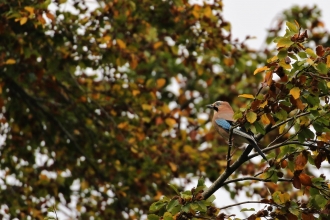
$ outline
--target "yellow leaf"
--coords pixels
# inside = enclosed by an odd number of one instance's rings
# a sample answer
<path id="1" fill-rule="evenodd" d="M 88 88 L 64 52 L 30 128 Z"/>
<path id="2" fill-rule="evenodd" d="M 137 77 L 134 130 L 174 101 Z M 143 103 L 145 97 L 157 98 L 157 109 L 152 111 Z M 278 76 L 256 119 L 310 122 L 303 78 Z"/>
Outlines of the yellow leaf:
<path id="1" fill-rule="evenodd" d="M 311 48 L 308 48 L 305 50 L 307 54 L 311 56 L 312 58 L 316 58 L 317 56 Z"/>
<path id="2" fill-rule="evenodd" d="M 266 66 L 258 68 L 254 71 L 254 75 L 256 75 L 256 74 L 264 71 L 270 69 Z"/>
<path id="3" fill-rule="evenodd" d="M 286 126 L 286 124 L 287 123 L 283 124 L 279 127 L 279 134 L 282 134 Z"/>
<path id="4" fill-rule="evenodd" d="M 126 48 L 126 44 L 120 39 L 116 39 L 116 41 L 118 45 L 120 48 L 121 49 L 125 49 Z"/>
<path id="5" fill-rule="evenodd" d="M 23 8 L 31 14 L 34 14 L 34 8 L 29 6 L 27 6 Z"/>
<path id="6" fill-rule="evenodd" d="M 327 56 L 326 66 L 329 68 L 330 68 L 330 55 Z"/>
<path id="7" fill-rule="evenodd" d="M 268 103 L 267 99 L 266 101 L 259 105 L 260 108 L 264 108 Z"/>
<path id="8" fill-rule="evenodd" d="M 244 94 L 237 96 L 240 97 L 245 98 L 254 99 L 254 96 L 251 94 Z"/>
<path id="9" fill-rule="evenodd" d="M 297 87 L 295 87 L 290 90 L 290 94 L 292 95 L 294 99 L 298 99 L 300 96 L 300 89 Z"/>
<path id="10" fill-rule="evenodd" d="M 177 122 L 173 119 L 171 118 L 167 118 L 166 117 L 165 122 L 168 126 L 173 127 L 176 123 Z"/>
<path id="11" fill-rule="evenodd" d="M 150 111 L 152 108 L 152 106 L 147 104 L 142 104 L 142 109 L 145 110 Z"/>
<path id="12" fill-rule="evenodd" d="M 164 43 L 160 41 L 158 42 L 157 42 L 153 44 L 153 48 L 156 49 L 162 46 L 163 44 Z"/>
<path id="13" fill-rule="evenodd" d="M 127 127 L 128 123 L 129 122 L 123 122 L 119 124 L 116 126 L 120 129 L 124 129 L 123 128 Z"/>
<path id="14" fill-rule="evenodd" d="M 330 88 L 330 82 L 327 82 L 327 87 Z"/>
<path id="15" fill-rule="evenodd" d="M 262 114 L 264 115 L 261 115 L 261 122 L 265 125 L 266 125 L 270 124 L 270 120 L 268 118 L 266 114 Z"/>
<path id="16" fill-rule="evenodd" d="M 26 17 L 22 17 L 20 20 L 20 25 L 24 25 L 26 23 L 28 18 Z"/>
<path id="17" fill-rule="evenodd" d="M 177 170 L 177 165 L 171 162 L 169 162 L 169 165 L 172 171 L 172 172 L 176 172 Z"/>
<path id="18" fill-rule="evenodd" d="M 157 79 L 157 87 L 158 89 L 163 87 L 165 85 L 166 81 L 165 79 L 161 78 L 159 79 Z"/>
<path id="19" fill-rule="evenodd" d="M 132 91 L 133 95 L 134 96 L 138 96 L 136 95 L 140 94 L 140 91 L 138 90 L 134 90 Z"/>
<path id="20" fill-rule="evenodd" d="M 291 69 L 291 65 L 285 62 L 284 58 L 282 61 L 281 59 L 279 63 L 280 65 L 281 66 L 285 69 Z"/>
<path id="21" fill-rule="evenodd" d="M 5 64 L 10 65 L 14 64 L 17 62 L 13 59 L 9 59 L 7 60 L 6 60 Z"/>
<path id="22" fill-rule="evenodd" d="M 209 18 L 212 16 L 212 11 L 210 7 L 208 6 L 206 7 L 205 7 L 204 11 L 204 15 Z"/>
<path id="23" fill-rule="evenodd" d="M 251 124 L 255 122 L 257 118 L 257 114 L 251 111 L 247 113 L 246 117 L 247 121 L 251 123 Z"/>

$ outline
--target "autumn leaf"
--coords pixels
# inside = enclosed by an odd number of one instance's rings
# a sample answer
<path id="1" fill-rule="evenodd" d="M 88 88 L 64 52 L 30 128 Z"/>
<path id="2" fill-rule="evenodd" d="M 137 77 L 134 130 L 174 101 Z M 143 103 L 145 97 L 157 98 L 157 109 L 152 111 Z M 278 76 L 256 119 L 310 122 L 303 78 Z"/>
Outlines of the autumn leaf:
<path id="1" fill-rule="evenodd" d="M 7 60 L 6 60 L 5 64 L 10 65 L 14 64 L 17 62 L 13 59 L 9 59 Z"/>
<path id="2" fill-rule="evenodd" d="M 166 81 L 164 78 L 159 78 L 161 79 L 157 79 L 156 83 L 157 81 L 157 88 L 159 89 L 163 87 L 165 85 Z"/>
<path id="3" fill-rule="evenodd" d="M 307 54 L 311 56 L 312 58 L 316 58 L 317 56 L 311 48 L 308 48 L 305 50 Z"/>
<path id="4" fill-rule="evenodd" d="M 330 68 L 330 55 L 327 56 L 326 66 L 329 68 Z"/>
<path id="5" fill-rule="evenodd" d="M 298 87 L 294 87 L 290 90 L 290 94 L 295 98 L 293 99 L 298 99 L 300 96 L 300 89 Z"/>
<path id="6" fill-rule="evenodd" d="M 283 47 L 289 47 L 293 44 L 295 43 L 293 42 L 292 42 L 290 38 L 286 37 L 282 37 L 277 43 L 277 46 L 278 48 Z"/>
<path id="7" fill-rule="evenodd" d="M 34 14 L 34 8 L 29 6 L 27 6 L 23 8 L 31 14 Z"/>
<path id="8" fill-rule="evenodd" d="M 23 25 L 27 22 L 28 18 L 27 17 L 23 17 L 21 18 L 20 19 L 20 25 Z"/>
<path id="9" fill-rule="evenodd" d="M 125 42 L 120 39 L 116 39 L 116 41 L 120 49 L 125 49 L 126 48 L 126 44 L 124 43 Z"/>
<path id="10" fill-rule="evenodd" d="M 307 186 L 312 186 L 312 182 L 310 176 L 306 175 L 308 174 L 302 173 L 299 175 L 299 179 L 302 185 Z"/>
<path id="11" fill-rule="evenodd" d="M 165 122 L 169 127 L 173 127 L 176 123 L 177 122 L 173 119 L 171 118 L 167 118 L 166 117 Z"/>
<path id="12" fill-rule="evenodd" d="M 259 73 L 269 69 L 267 66 L 262 67 L 258 68 L 254 71 L 254 75 L 258 74 Z"/>
<path id="13" fill-rule="evenodd" d="M 295 160 L 295 170 L 303 170 L 305 166 L 307 163 L 307 158 L 305 154 L 301 153 L 300 153 Z"/>
<path id="14" fill-rule="evenodd" d="M 264 115 L 261 115 L 261 122 L 265 125 L 266 125 L 270 124 L 270 120 L 268 118 L 266 114 L 262 114 Z"/>
<path id="15" fill-rule="evenodd" d="M 176 172 L 177 170 L 177 165 L 172 162 L 169 162 L 169 166 L 170 166 L 172 172 Z"/>
<path id="16" fill-rule="evenodd" d="M 316 54 L 321 57 L 322 56 L 324 55 L 325 51 L 322 45 L 318 45 L 316 48 Z"/>
<path id="17" fill-rule="evenodd" d="M 257 118 L 257 114 L 251 111 L 249 111 L 246 115 L 246 117 L 247 121 L 251 123 L 251 124 L 255 122 Z"/>
<path id="18" fill-rule="evenodd" d="M 254 96 L 250 94 L 244 94 L 237 96 L 239 97 L 251 99 L 254 99 Z"/>

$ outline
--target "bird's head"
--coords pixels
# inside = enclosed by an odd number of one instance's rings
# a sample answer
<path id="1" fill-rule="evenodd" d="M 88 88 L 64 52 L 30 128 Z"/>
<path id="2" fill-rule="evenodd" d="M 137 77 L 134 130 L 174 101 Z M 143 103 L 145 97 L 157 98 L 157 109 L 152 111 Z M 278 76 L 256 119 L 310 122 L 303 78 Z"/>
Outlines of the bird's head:
<path id="1" fill-rule="evenodd" d="M 207 105 L 206 107 L 214 110 L 217 112 L 219 111 L 220 106 L 224 104 L 226 102 L 220 101 L 216 101 L 215 103 Z"/>

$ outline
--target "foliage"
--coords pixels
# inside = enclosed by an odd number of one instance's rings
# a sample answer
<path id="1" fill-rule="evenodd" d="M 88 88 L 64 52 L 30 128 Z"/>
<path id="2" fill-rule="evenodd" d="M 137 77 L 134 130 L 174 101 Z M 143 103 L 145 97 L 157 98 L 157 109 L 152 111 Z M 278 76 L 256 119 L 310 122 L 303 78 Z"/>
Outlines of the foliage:
<path id="1" fill-rule="evenodd" d="M 170 182 L 177 177 L 189 182 L 191 176 L 203 176 L 214 182 L 222 172 L 230 170 L 231 183 L 236 184 L 235 191 L 225 187 L 229 182 L 224 182 L 212 190 L 224 186 L 233 196 L 243 189 L 243 183 L 234 180 L 244 175 L 252 180 L 265 182 L 265 189 L 250 187 L 250 191 L 261 196 L 269 209 L 256 212 L 253 216 L 286 216 L 307 218 L 314 214 L 326 216 L 329 212 L 328 187 L 325 176 L 313 177 L 307 164 L 320 168 L 329 157 L 329 54 L 327 45 L 321 46 L 327 34 L 316 41 L 315 22 L 311 25 L 305 20 L 299 20 L 289 13 L 286 20 L 296 19 L 305 30 L 312 30 L 311 36 L 292 21 L 287 23 L 288 28 L 284 37 L 269 36 L 276 41 L 277 50 L 252 51 L 240 42 L 231 39 L 230 24 L 222 18 L 222 2 L 217 0 L 215 4 L 191 5 L 184 1 L 100 1 L 97 9 L 90 12 L 84 1 L 73 1 L 72 12 L 63 10 L 49 11 L 50 0 L 34 2 L 23 0 L 0 3 L 0 34 L 2 41 L 0 63 L 0 102 L 6 142 L 1 148 L 1 169 L 4 175 L 0 200 L 8 216 L 21 219 L 44 219 L 49 209 L 64 213 L 62 206 L 72 209 L 71 218 L 119 219 L 128 218 L 135 219 L 147 214 L 150 206 L 149 218 L 199 217 L 222 218 L 229 217 L 211 203 L 216 199 L 201 178 L 196 188 L 186 191 Z M 205 105 L 217 100 L 230 101 L 235 107 L 238 123 L 256 133 L 265 135 L 261 143 L 267 146 L 268 158 L 272 159 L 268 167 L 263 163 L 244 162 L 255 156 L 249 147 L 242 153 L 235 153 L 232 158 L 233 164 L 228 167 L 226 160 L 227 144 L 214 133 L 205 117 Z M 300 200 L 302 194 L 292 190 L 292 185 L 309 195 L 307 201 Z M 55 1 L 52 5 L 61 7 L 65 1 Z M 314 15 L 315 9 L 310 9 L 310 15 Z M 161 196 L 175 194 L 173 198 Z M 308 47 L 303 43 L 309 39 Z M 276 74 L 280 79 L 272 80 Z"/>

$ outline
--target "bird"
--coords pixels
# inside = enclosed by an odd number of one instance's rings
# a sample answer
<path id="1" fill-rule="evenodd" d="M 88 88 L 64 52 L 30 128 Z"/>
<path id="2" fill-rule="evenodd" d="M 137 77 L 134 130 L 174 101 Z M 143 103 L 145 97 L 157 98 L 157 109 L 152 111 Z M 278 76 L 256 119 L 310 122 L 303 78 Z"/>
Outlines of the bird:
<path id="1" fill-rule="evenodd" d="M 229 132 L 234 123 L 235 122 L 233 118 L 234 112 L 232 108 L 228 102 L 222 101 L 216 101 L 215 103 L 207 105 L 206 107 L 214 110 L 214 114 L 212 120 L 213 128 L 214 126 L 216 130 L 228 143 L 229 136 Z M 269 161 L 259 147 L 253 135 L 249 133 L 243 128 L 239 127 L 235 127 L 232 132 L 233 144 L 233 145 L 237 147 L 241 147 L 245 143 L 253 146 L 256 151 L 267 161 Z"/>

